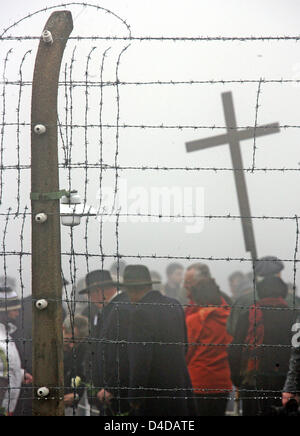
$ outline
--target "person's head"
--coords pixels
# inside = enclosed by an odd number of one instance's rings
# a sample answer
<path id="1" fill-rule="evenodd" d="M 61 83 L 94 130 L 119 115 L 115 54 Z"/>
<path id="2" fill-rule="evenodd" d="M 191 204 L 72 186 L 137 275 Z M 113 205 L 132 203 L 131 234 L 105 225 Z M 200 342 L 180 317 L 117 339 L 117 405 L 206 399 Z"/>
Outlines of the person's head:
<path id="1" fill-rule="evenodd" d="M 12 322 L 11 323 L 15 324 L 20 315 L 20 309 L 16 309 L 14 310 L 0 311 L 0 323 L 5 324 Z"/>
<path id="2" fill-rule="evenodd" d="M 233 296 L 236 300 L 237 299 L 241 296 L 250 293 L 248 292 L 253 292 L 254 287 L 253 284 L 253 279 L 252 281 L 245 275 L 244 279 L 239 283 L 235 290 L 235 292 Z"/>
<path id="3" fill-rule="evenodd" d="M 167 278 L 169 284 L 175 286 L 181 286 L 183 279 L 183 277 L 184 269 L 182 265 L 178 263 L 173 263 L 169 264 L 166 270 Z"/>
<path id="4" fill-rule="evenodd" d="M 152 281 L 149 269 L 143 265 L 129 265 L 125 268 L 123 282 L 123 286 L 127 293 L 131 302 L 137 302 L 141 300 L 146 294 L 152 290 L 153 284 L 160 283 L 159 281 Z"/>
<path id="5" fill-rule="evenodd" d="M 267 276 L 269 277 L 265 277 L 262 281 L 257 282 L 256 286 L 258 298 L 260 299 L 269 298 L 280 298 L 280 297 L 284 299 L 287 297 L 288 293 L 288 287 L 286 283 L 278 276 Z"/>
<path id="6" fill-rule="evenodd" d="M 220 290 L 214 279 L 210 278 L 205 278 L 200 280 L 194 285 L 190 288 L 190 292 L 194 302 L 199 306 L 220 305 L 222 302 L 221 297 Z"/>
<path id="7" fill-rule="evenodd" d="M 16 320 L 20 315 L 20 309 L 16 309 L 14 310 L 8 310 L 7 315 L 8 315 L 8 319 L 12 321 Z"/>
<path id="8" fill-rule="evenodd" d="M 261 281 L 266 278 L 274 276 L 279 277 L 281 277 L 281 273 L 284 268 L 284 264 L 281 260 L 274 256 L 265 256 L 256 261 L 254 269 L 255 273 L 255 276 L 257 281 Z"/>
<path id="9" fill-rule="evenodd" d="M 206 264 L 200 263 L 195 263 L 190 266 L 187 269 L 184 280 L 184 287 L 186 290 L 188 299 L 189 298 L 193 298 L 191 292 L 191 288 L 197 284 L 200 280 L 211 278 L 211 276 L 209 268 Z"/>
<path id="10" fill-rule="evenodd" d="M 76 315 L 73 320 L 67 317 L 63 324 L 64 350 L 72 350 L 77 343 L 84 340 L 88 335 L 88 321 L 86 317 L 80 315 Z"/>
<path id="11" fill-rule="evenodd" d="M 142 299 L 146 294 L 152 290 L 152 286 L 148 285 L 150 286 L 138 286 L 126 287 L 126 292 L 129 298 L 132 303 L 136 303 Z"/>
<path id="12" fill-rule="evenodd" d="M 94 304 L 100 309 L 106 304 L 108 304 L 112 298 L 117 292 L 117 287 L 115 286 L 96 286 L 91 289 L 89 293 L 90 299 L 90 301 Z"/>
<path id="13" fill-rule="evenodd" d="M 100 309 L 104 306 L 103 305 L 108 303 L 111 299 L 117 292 L 117 283 L 113 280 L 109 271 L 105 270 L 96 270 L 87 274 L 86 279 L 86 287 L 79 291 L 79 295 L 88 295 L 88 299 Z"/>
<path id="14" fill-rule="evenodd" d="M 235 271 L 230 275 L 228 279 L 231 292 L 231 293 L 233 297 L 237 297 L 238 291 L 238 289 L 240 285 L 245 279 L 245 275 L 243 272 L 239 271 Z"/>
<path id="15" fill-rule="evenodd" d="M 286 298 L 288 291 L 288 287 L 281 278 L 281 273 L 284 268 L 284 264 L 281 260 L 274 256 L 265 256 L 258 260 L 255 265 L 255 270 L 256 284 L 257 292 L 259 299 L 270 298 Z"/>

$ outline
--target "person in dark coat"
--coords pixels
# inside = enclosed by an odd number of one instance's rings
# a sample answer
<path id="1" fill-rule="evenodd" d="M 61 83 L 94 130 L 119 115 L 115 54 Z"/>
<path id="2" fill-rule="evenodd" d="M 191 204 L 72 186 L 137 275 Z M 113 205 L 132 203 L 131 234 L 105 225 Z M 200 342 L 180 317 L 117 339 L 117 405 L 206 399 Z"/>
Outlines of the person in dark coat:
<path id="1" fill-rule="evenodd" d="M 300 315 L 293 327 L 293 331 L 294 335 L 292 339 L 292 350 L 289 365 L 289 369 L 283 390 L 282 399 L 283 406 L 286 406 L 287 402 L 292 399 L 296 399 L 300 406 Z"/>
<path id="2" fill-rule="evenodd" d="M 133 306 L 128 341 L 129 367 L 130 371 L 129 388 L 129 396 L 130 402 L 136 416 L 194 416 L 196 413 L 192 387 L 186 363 L 185 357 L 187 350 L 187 334 L 183 309 L 177 300 L 164 296 L 159 292 L 151 289 L 155 282 L 151 281 L 149 270 L 144 265 L 130 265 L 125 268 L 123 285 L 126 289 Z"/>
<path id="3" fill-rule="evenodd" d="M 92 387 L 92 398 L 90 402 L 98 407 L 101 415 L 112 415 L 125 414 L 129 412 L 128 394 L 127 389 L 129 381 L 129 376 L 127 346 L 128 330 L 129 326 L 131 305 L 126 293 L 118 290 L 118 283 L 112 280 L 111 276 L 109 271 L 101 270 L 97 270 L 87 274 L 87 281 L 88 287 L 79 293 L 88 293 L 90 299 L 100 310 L 96 325 L 92 332 L 91 343 L 92 341 L 92 348 L 89 361 L 87 363 L 87 374 L 90 368 L 90 384 Z"/>
<path id="4" fill-rule="evenodd" d="M 247 312 L 252 305 L 259 299 L 257 294 L 257 290 L 258 289 L 254 290 L 253 277 L 251 281 L 251 279 L 246 277 L 245 281 L 240 283 L 240 289 L 243 290 L 243 295 L 236 299 L 233 304 L 231 308 L 231 312 L 227 324 L 227 330 L 230 335 L 234 336 L 237 325 L 238 320 L 241 315 Z M 295 294 L 295 290 L 293 288 L 293 284 L 288 284 L 288 291 L 287 295 L 285 299 L 289 307 L 294 310 L 300 310 L 300 298 Z"/>
<path id="5" fill-rule="evenodd" d="M 240 395 L 243 400 L 243 416 L 255 416 L 264 412 L 271 407 L 282 405 L 275 397 L 279 397 L 283 387 L 288 370 L 291 340 L 291 330 L 294 320 L 294 312 L 289 308 L 285 299 L 288 291 L 287 286 L 280 277 L 280 273 L 283 268 L 282 262 L 275 257 L 267 256 L 256 262 L 256 285 L 258 300 L 247 312 L 242 314 L 238 320 L 233 341 L 229 348 L 229 359 L 233 383 L 240 389 Z"/>

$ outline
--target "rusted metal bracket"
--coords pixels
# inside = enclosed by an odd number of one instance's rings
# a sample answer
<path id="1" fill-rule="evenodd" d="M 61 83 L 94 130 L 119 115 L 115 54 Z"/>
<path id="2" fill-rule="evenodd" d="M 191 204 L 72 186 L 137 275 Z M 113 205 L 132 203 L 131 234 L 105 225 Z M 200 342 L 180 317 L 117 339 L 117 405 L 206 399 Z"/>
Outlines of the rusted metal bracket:
<path id="1" fill-rule="evenodd" d="M 39 311 L 33 304 L 33 375 L 35 394 L 35 399 L 33 403 L 33 415 L 38 416 L 64 416 L 63 388 L 64 384 L 63 365 L 62 302 L 60 218 L 59 199 L 55 198 L 45 201 L 40 197 L 36 199 L 32 198 L 32 290 L 33 302 L 43 298 L 50 301 L 46 310 Z M 31 158 L 32 162 L 31 183 L 31 191 L 41 196 L 59 192 L 57 136 L 57 102 L 59 74 L 63 55 L 66 44 L 73 27 L 72 14 L 68 11 L 59 11 L 53 13 L 47 21 L 39 46 L 36 59 L 32 90 L 32 98 L 31 121 L 32 128 L 31 139 Z M 42 212 L 48 216 L 47 221 L 41 226 L 35 221 L 35 216 Z M 44 37 L 46 31 L 50 32 L 52 41 Z M 40 391 L 47 392 L 48 388 L 49 394 L 44 397 L 40 395 Z"/>
<path id="2" fill-rule="evenodd" d="M 39 193 L 33 193 L 33 191 L 30 195 L 30 199 L 33 201 L 46 201 L 59 200 L 64 196 L 69 196 L 70 194 L 70 192 L 65 190 L 61 190 L 57 192 Z"/>

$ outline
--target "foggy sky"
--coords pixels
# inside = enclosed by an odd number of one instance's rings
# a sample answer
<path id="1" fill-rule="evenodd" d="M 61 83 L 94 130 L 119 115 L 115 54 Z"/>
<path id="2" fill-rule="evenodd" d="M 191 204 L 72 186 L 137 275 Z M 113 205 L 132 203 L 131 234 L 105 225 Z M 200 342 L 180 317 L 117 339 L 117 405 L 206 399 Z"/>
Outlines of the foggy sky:
<path id="1" fill-rule="evenodd" d="M 210 41 L 186 42 L 137 42 L 132 42 L 122 57 L 119 70 L 119 80 L 128 82 L 175 81 L 300 79 L 299 43 L 293 41 L 235 42 Z M 162 1 L 112 0 L 94 3 L 111 10 L 130 24 L 132 36 L 269 36 L 298 35 L 300 4 L 295 0 L 260 0 Z M 180 125 L 225 126 L 221 101 L 221 93 L 232 90 L 238 126 L 254 125 L 258 83 L 226 84 L 120 86 L 120 125 Z M 186 234 L 184 223 L 120 223 L 118 252 L 123 255 L 214 257 L 246 257 L 240 221 L 229 219 L 205 220 L 203 231 L 198 234 Z M 225 145 L 209 150 L 187 154 L 184 142 L 224 133 L 223 129 L 154 129 L 120 128 L 118 164 L 122 166 L 148 166 L 231 168 L 229 146 Z M 119 182 L 125 180 L 129 188 L 150 191 L 152 187 L 204 188 L 204 215 L 239 215 L 238 206 L 232 171 L 127 171 L 119 171 Z M 293 217 L 298 214 L 299 185 L 297 171 L 275 172 L 256 172 L 246 174 L 252 216 Z M 76 45 L 73 80 L 85 81 L 86 60 L 92 47 L 96 47 L 91 56 L 89 80 L 99 81 L 102 53 L 111 46 L 104 69 L 104 80 L 114 81 L 116 77 L 116 61 L 121 50 L 127 45 L 126 41 L 76 41 L 70 40 L 62 63 L 61 78 L 69 68 L 73 50 Z M 262 83 L 257 124 L 278 122 L 282 125 L 299 125 L 300 103 L 300 84 Z M 299 168 L 299 128 L 288 128 L 275 135 L 257 138 L 256 168 Z M 296 220 L 267 220 L 253 220 L 259 256 L 270 254 L 293 261 L 296 245 Z M 126 27 L 106 14 L 80 6 L 70 6 L 74 21 L 73 35 L 129 35 Z M 19 80 L 19 64 L 25 52 L 32 49 L 24 61 L 23 80 L 31 81 L 38 41 L 1 42 L 1 70 L 7 49 L 13 48 L 8 65 L 6 80 Z M 20 251 L 21 218 L 10 219 L 7 236 L 3 238 L 5 219 L 1 217 L 1 268 L 6 261 L 8 275 L 17 275 L 20 284 L 18 256 L 3 256 L 3 243 L 6 251 Z M 84 140 L 88 140 L 88 163 L 99 162 L 99 128 L 88 128 L 86 139 L 84 129 L 73 129 L 72 163 L 83 162 L 85 158 Z M 59 3 L 43 0 L 1 2 L 0 28 L 6 28 L 30 12 Z M 209 265 L 220 286 L 228 293 L 227 277 L 234 269 L 251 270 L 251 262 L 210 261 Z M 4 194 L 0 212 L 5 214 L 9 207 L 16 211 L 16 171 L 8 170 L 4 172 Z M 51 11 L 25 21 L 7 34 L 13 35 L 39 35 Z M 104 92 L 103 124 L 116 124 L 116 88 L 107 87 Z M 4 165 L 17 164 L 16 127 L 6 127 Z M 85 124 L 85 89 L 81 87 L 73 90 L 73 124 Z M 103 157 L 106 164 L 115 164 L 116 129 L 103 129 Z M 98 208 L 99 168 L 89 169 L 87 205 Z M 103 247 L 106 254 L 115 255 L 117 248 L 115 223 L 105 223 L 103 227 Z M 91 217 L 88 221 L 88 249 L 90 253 L 100 254 L 99 222 Z M 89 92 L 88 124 L 99 124 L 100 89 L 96 87 Z M 6 122 L 15 122 L 18 100 L 18 86 L 7 86 Z M 30 163 L 30 126 L 20 130 L 20 162 L 25 165 Z M 21 172 L 21 213 L 29 205 L 30 173 L 28 169 Z M 30 85 L 23 89 L 20 110 L 21 121 L 30 122 Z M 89 269 L 99 268 L 99 258 L 91 258 L 87 265 L 84 258 L 78 258 L 77 280 Z M 77 251 L 85 252 L 85 218 L 80 227 L 74 230 L 74 241 Z M 72 170 L 72 188 L 78 189 L 83 198 L 85 174 L 83 169 Z M 252 167 L 253 140 L 241 142 L 244 166 Z M 26 255 L 22 259 L 25 294 L 30 293 L 30 258 Z M 66 115 L 64 89 L 60 87 L 59 114 L 62 123 L 70 120 L 70 110 Z M 143 260 L 153 269 L 163 273 L 168 260 Z M 69 230 L 62 227 L 62 252 L 70 251 Z M 103 185 L 114 186 L 114 171 L 103 171 Z M 24 237 L 24 251 L 30 251 L 30 226 L 28 217 Z M 293 262 L 287 262 L 283 278 L 293 282 Z M 68 173 L 63 169 L 60 174 L 60 188 L 68 187 Z M 63 256 L 63 266 L 66 277 L 70 276 L 68 256 Z M 63 132 L 65 140 L 70 137 L 71 129 Z M 128 258 L 127 263 L 137 263 L 138 259 Z M 104 266 L 109 267 L 113 259 L 108 258 Z M 60 161 L 64 161 L 60 140 Z"/>

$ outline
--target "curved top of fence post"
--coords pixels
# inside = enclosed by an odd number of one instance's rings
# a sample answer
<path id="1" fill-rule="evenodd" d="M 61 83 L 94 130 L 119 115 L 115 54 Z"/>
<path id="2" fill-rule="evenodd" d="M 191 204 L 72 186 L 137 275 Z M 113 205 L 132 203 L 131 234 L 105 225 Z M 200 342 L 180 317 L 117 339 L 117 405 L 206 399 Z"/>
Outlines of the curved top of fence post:
<path id="1" fill-rule="evenodd" d="M 22 22 L 40 13 L 50 11 L 54 9 L 63 7 L 64 8 L 71 6 L 82 6 L 86 7 L 93 8 L 100 12 L 104 12 L 111 15 L 121 22 L 125 25 L 127 29 L 129 34 L 129 38 L 131 38 L 131 29 L 129 24 L 122 18 L 112 11 L 106 8 L 97 5 L 84 2 L 67 2 L 69 3 L 64 3 L 46 7 L 29 14 L 23 17 L 5 29 L 3 31 L 0 35 L 0 40 L 4 37 L 9 30 L 17 26 Z"/>
<path id="2" fill-rule="evenodd" d="M 39 124 L 47 126 L 48 134 L 43 136 L 32 135 L 34 144 L 39 146 L 34 152 L 32 158 L 33 164 L 36 158 L 39 160 L 39 166 L 44 164 L 46 171 L 50 162 L 46 160 L 47 155 L 39 156 L 42 150 L 40 147 L 43 143 L 47 142 L 50 135 L 55 144 L 57 140 L 56 126 L 57 118 L 57 105 L 58 83 L 61 64 L 64 51 L 68 38 L 73 29 L 73 21 L 71 11 L 57 11 L 52 13 L 43 29 L 50 31 L 52 35 L 53 41 L 52 45 L 46 44 L 41 38 L 36 58 L 32 88 L 32 112 L 31 120 L 32 126 Z M 37 184 L 42 191 L 46 182 L 49 190 L 49 180 L 45 181 L 43 175 Z M 58 186 L 53 185 L 50 189 L 57 190 Z M 35 186 L 35 176 L 32 178 L 33 184 Z"/>

